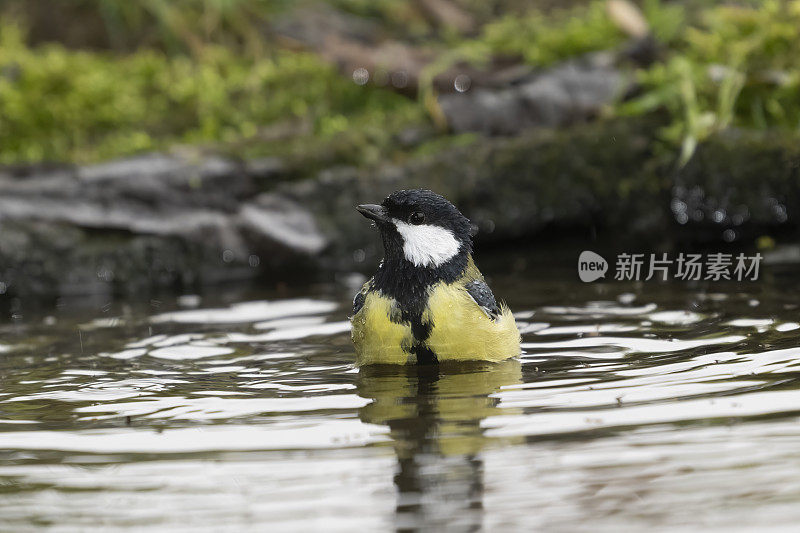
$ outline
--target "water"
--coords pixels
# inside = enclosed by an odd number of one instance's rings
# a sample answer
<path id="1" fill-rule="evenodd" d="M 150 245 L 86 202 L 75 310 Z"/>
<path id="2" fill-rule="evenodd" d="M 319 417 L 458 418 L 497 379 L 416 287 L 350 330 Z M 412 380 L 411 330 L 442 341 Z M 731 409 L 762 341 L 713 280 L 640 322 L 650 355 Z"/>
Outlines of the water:
<path id="1" fill-rule="evenodd" d="M 190 531 L 364 531 L 387 529 L 602 531 L 790 529 L 800 521 L 800 320 L 796 275 L 767 269 L 764 280 L 755 283 L 675 284 L 580 284 L 571 272 L 560 278 L 520 262 L 508 276 L 494 275 L 493 285 L 515 310 L 524 338 L 524 357 L 495 366 L 474 365 L 437 369 L 393 368 L 355 370 L 346 319 L 352 289 L 338 284 L 286 293 L 239 293 L 225 288 L 199 298 L 102 305 L 95 311 L 67 304 L 22 314 L 0 326 L 0 531 L 106 531 L 110 529 Z"/>

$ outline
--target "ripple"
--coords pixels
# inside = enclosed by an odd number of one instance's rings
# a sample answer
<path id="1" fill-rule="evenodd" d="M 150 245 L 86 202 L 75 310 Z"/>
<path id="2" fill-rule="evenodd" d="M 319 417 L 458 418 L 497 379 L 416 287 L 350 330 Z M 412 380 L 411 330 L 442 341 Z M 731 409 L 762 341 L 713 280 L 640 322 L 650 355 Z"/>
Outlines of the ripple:
<path id="1" fill-rule="evenodd" d="M 62 529 L 262 530 L 364 529 L 596 530 L 756 529 L 800 520 L 800 323 L 792 287 L 720 284 L 714 293 L 674 284 L 626 287 L 617 295 L 611 283 L 546 285 L 514 294 L 525 355 L 498 365 L 356 369 L 346 316 L 350 304 L 306 297 L 179 310 L 145 317 L 126 311 L 123 320 L 37 320 L 28 338 L 5 350 L 0 394 L 0 530 L 24 531 L 52 523 Z M 12 339 L 26 337 L 26 324 L 15 324 Z"/>
<path id="2" fill-rule="evenodd" d="M 489 449 L 484 456 L 486 495 L 484 503 L 487 510 L 485 524 L 487 529 L 571 531 L 576 524 L 592 524 L 591 530 L 607 532 L 655 529 L 661 531 L 695 531 L 700 522 L 704 531 L 793 530 L 800 517 L 800 507 L 794 504 L 800 496 L 800 487 L 795 466 L 800 458 L 796 443 L 800 433 L 800 419 L 792 418 L 766 423 L 683 427 L 678 434 L 672 426 L 642 428 L 592 439 L 541 441 L 533 445 Z M 536 507 L 538 513 L 518 513 L 520 506 Z"/>
<path id="3" fill-rule="evenodd" d="M 384 453 L 337 454 L 333 456 L 322 446 L 313 453 L 299 452 L 259 453 L 259 462 L 247 457 L 230 457 L 223 461 L 203 458 L 172 458 L 149 461 L 118 462 L 118 455 L 92 455 L 99 462 L 86 463 L 90 455 L 74 455 L 68 459 L 84 463 L 68 464 L 0 466 L 0 478 L 14 480 L 21 487 L 47 487 L 46 491 L 31 490 L 5 495 L 0 504 L 0 522 L 11 531 L 33 531 L 42 526 L 30 526 L 30 517 L 35 516 L 38 521 L 61 525 L 64 531 L 152 530 L 173 532 L 224 531 L 385 530 L 390 523 L 385 517 L 391 515 L 395 507 L 392 474 L 396 465 L 393 457 Z M 126 502 L 122 505 L 98 505 L 98 498 L 104 495 L 114 502 Z M 336 431 L 346 438 L 349 433 Z"/>
<path id="4" fill-rule="evenodd" d="M 220 398 L 216 397 L 202 398 L 171 397 L 159 398 L 152 397 L 145 400 L 125 403 L 105 403 L 101 405 L 83 406 L 73 410 L 77 413 L 98 413 L 104 416 L 91 416 L 95 419 L 130 416 L 158 419 L 183 420 L 222 420 L 231 418 L 264 413 L 288 413 L 325 410 L 351 410 L 367 405 L 368 401 L 356 395 L 346 394 L 284 398 L 264 398 L 242 399 Z"/>
<path id="5" fill-rule="evenodd" d="M 68 432 L 42 431 L 4 432 L 2 445 L 7 449 L 38 450 L 51 450 L 93 453 L 132 453 L 143 454 L 162 453 L 167 454 L 218 451 L 240 451 L 306 449 L 353 447 L 385 441 L 386 430 L 382 427 L 363 423 L 357 420 L 343 420 L 329 421 L 321 420 L 312 425 L 279 427 L 239 425 L 209 426 L 156 431 L 145 429 L 111 429 Z"/>
<path id="6" fill-rule="evenodd" d="M 571 335 L 592 334 L 636 331 L 638 327 L 633 325 L 613 324 L 592 324 L 588 325 L 561 326 L 555 327 L 546 327 L 536 331 L 536 335 Z"/>
<path id="7" fill-rule="evenodd" d="M 650 313 L 646 315 L 646 318 L 652 321 L 666 324 L 683 325 L 693 324 L 702 320 L 705 318 L 703 315 L 688 311 L 682 310 L 680 311 L 665 311 Z"/>
<path id="8" fill-rule="evenodd" d="M 603 356 L 608 357 L 609 353 L 615 353 L 619 358 L 631 353 L 665 353 L 723 344 L 735 343 L 744 340 L 745 336 L 729 335 L 712 338 L 688 340 L 672 339 L 655 339 L 635 337 L 613 337 L 593 336 L 554 342 L 523 343 L 522 348 L 527 349 L 545 349 L 562 348 L 566 349 L 608 347 L 618 349 L 611 352 L 604 351 Z M 593 352 L 587 352 L 587 356 L 591 356 Z"/>
<path id="9" fill-rule="evenodd" d="M 484 420 L 482 427 L 486 429 L 487 436 L 498 437 L 526 436 L 578 432 L 616 427 L 672 423 L 709 419 L 754 416 L 770 413 L 790 413 L 800 411 L 800 391 L 761 391 L 753 393 L 741 394 L 734 397 L 676 401 L 654 404 L 616 407 L 590 413 L 580 412 L 547 412 L 528 415 L 514 415 L 491 417 Z"/>
<path id="10" fill-rule="evenodd" d="M 728 321 L 723 324 L 736 327 L 751 328 L 749 327 L 760 328 L 765 328 L 773 324 L 775 322 L 771 319 L 752 319 L 742 318 Z"/>
<path id="11" fill-rule="evenodd" d="M 193 344 L 186 345 L 175 345 L 157 349 L 149 352 L 150 356 L 163 359 L 178 360 L 191 360 L 230 354 L 235 351 L 230 348 L 218 346 L 208 346 Z"/>
<path id="12" fill-rule="evenodd" d="M 542 312 L 550 314 L 561 315 L 569 315 L 614 316 L 630 316 L 645 315 L 654 311 L 658 306 L 654 303 L 650 303 L 637 307 L 620 306 L 617 302 L 602 302 L 590 302 L 583 306 L 574 306 L 570 307 L 562 306 L 548 306 L 542 308 Z"/>
<path id="13" fill-rule="evenodd" d="M 303 339 L 314 336 L 327 336 L 334 335 L 350 331 L 351 325 L 349 321 L 336 322 L 303 326 L 285 327 L 265 334 L 255 335 L 240 334 L 234 333 L 228 335 L 227 339 L 232 342 L 266 342 Z"/>
<path id="14" fill-rule="evenodd" d="M 338 307 L 337 303 L 308 299 L 293 299 L 295 300 L 271 301 L 258 301 L 235 304 L 228 308 L 190 310 L 165 313 L 151 317 L 151 322 L 156 323 L 170 322 L 188 324 L 232 324 L 263 321 L 296 315 L 329 313 Z"/>

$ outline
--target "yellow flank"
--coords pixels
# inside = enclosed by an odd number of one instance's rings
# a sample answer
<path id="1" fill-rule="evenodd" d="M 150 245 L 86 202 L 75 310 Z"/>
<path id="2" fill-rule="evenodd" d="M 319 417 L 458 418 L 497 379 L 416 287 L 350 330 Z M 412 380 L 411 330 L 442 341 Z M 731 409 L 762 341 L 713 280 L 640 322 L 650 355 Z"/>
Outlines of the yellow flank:
<path id="1" fill-rule="evenodd" d="M 493 321 L 472 298 L 463 286 L 463 279 L 453 284 L 437 283 L 432 289 L 423 319 L 431 322 L 433 326 L 426 343 L 435 353 L 439 361 L 486 361 L 497 362 L 520 355 L 520 336 L 513 315 L 507 306 L 502 305 L 501 316 Z"/>
<path id="2" fill-rule="evenodd" d="M 392 300 L 382 296 L 376 292 L 369 292 L 366 297 L 362 308 L 352 317 L 352 338 L 356 349 L 358 365 L 379 364 L 407 364 L 409 360 L 409 354 L 403 350 L 403 346 L 411 347 L 413 339 L 413 335 L 409 326 L 392 322 L 390 316 Z"/>
<path id="3" fill-rule="evenodd" d="M 436 355 L 439 362 L 450 361 L 479 361 L 498 362 L 520 355 L 520 336 L 512 313 L 505 304 L 501 308 L 501 316 L 493 321 L 473 299 L 464 287 L 467 282 L 483 278 L 471 262 L 463 278 L 451 284 L 439 282 L 431 288 L 427 307 L 422 317 L 422 321 L 433 325 L 425 343 Z M 410 326 L 390 321 L 393 300 L 383 296 L 378 291 L 369 291 L 366 296 L 363 306 L 352 318 L 352 338 L 356 348 L 358 365 L 381 364 L 408 364 L 416 361 L 404 348 L 409 349 L 414 341 Z"/>

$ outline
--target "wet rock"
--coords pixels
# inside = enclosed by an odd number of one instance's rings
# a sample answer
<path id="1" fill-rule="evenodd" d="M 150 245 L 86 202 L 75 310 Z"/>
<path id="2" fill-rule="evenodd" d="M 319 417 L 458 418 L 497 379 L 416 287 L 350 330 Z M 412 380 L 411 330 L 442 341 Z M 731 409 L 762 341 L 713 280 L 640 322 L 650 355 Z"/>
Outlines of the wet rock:
<path id="1" fill-rule="evenodd" d="M 375 170 L 344 168 L 326 171 L 313 180 L 285 184 L 279 188 L 281 194 L 310 209 L 315 214 L 319 226 L 331 244 L 323 258 L 335 266 L 353 266 L 353 250 L 363 250 L 365 259 L 380 255 L 380 245 L 370 226 L 354 209 L 355 204 L 379 202 L 394 190 L 415 187 L 429 188 L 450 198 L 481 229 L 477 239 L 483 243 L 497 243 L 538 235 L 551 228 L 624 227 L 627 234 L 647 234 L 669 223 L 667 212 L 652 208 L 669 202 L 653 163 L 648 126 L 618 123 L 591 126 L 560 132 L 534 132 L 514 139 L 481 139 L 473 145 L 446 150 L 433 156 L 398 166 L 390 166 Z"/>
<path id="2" fill-rule="evenodd" d="M 135 158 L 86 167 L 77 171 L 77 177 L 86 192 L 90 193 L 96 198 L 106 196 L 120 198 L 153 206 L 177 205 L 213 207 L 225 210 L 235 210 L 237 201 L 254 194 L 255 188 L 252 178 L 239 163 L 216 157 L 207 157 L 195 160 L 158 154 L 152 154 Z M 227 193 L 219 194 L 223 189 Z"/>
<path id="3" fill-rule="evenodd" d="M 760 234 L 788 233 L 794 236 L 800 217 L 800 145 L 795 137 L 778 133 L 767 134 L 737 130 L 732 130 L 713 137 L 700 145 L 687 165 L 675 173 L 671 196 L 671 209 L 674 220 L 683 228 L 679 233 L 683 238 L 695 241 L 710 242 L 722 240 L 729 242 L 753 239 Z"/>
<path id="4" fill-rule="evenodd" d="M 281 257 L 281 262 L 263 262 L 273 268 L 291 268 L 301 257 L 318 252 L 327 243 L 315 231 L 313 218 L 301 205 L 272 202 L 257 196 L 257 179 L 276 170 L 276 163 L 261 161 L 249 166 L 221 158 L 190 159 L 156 154 L 82 168 L 62 167 L 45 169 L 37 173 L 11 169 L 0 172 L 0 279 L 7 287 L 8 294 L 62 294 L 67 292 L 136 291 L 157 286 L 191 287 L 212 281 L 260 275 L 260 258 Z"/>
<path id="5" fill-rule="evenodd" d="M 479 246 L 501 246 L 550 235 L 568 234 L 655 249 L 666 246 L 723 245 L 734 240 L 753 239 L 759 235 L 781 233 L 795 236 L 800 223 L 800 148 L 794 139 L 781 139 L 731 132 L 718 135 L 699 147 L 695 158 L 684 168 L 677 167 L 675 155 L 657 147 L 652 132 L 660 126 L 649 121 L 613 121 L 582 125 L 562 130 L 533 131 L 514 138 L 481 138 L 472 145 L 448 149 L 429 157 L 379 169 L 342 168 L 324 171 L 316 179 L 279 186 L 280 194 L 310 209 L 329 244 L 319 259 L 332 268 L 353 268 L 359 261 L 374 261 L 383 253 L 373 228 L 353 209 L 359 203 L 376 203 L 396 189 L 427 187 L 450 198 L 479 229 L 476 239 Z M 675 215 L 682 209 L 691 215 L 685 221 Z"/>
<path id="6" fill-rule="evenodd" d="M 303 206 L 287 197 L 277 194 L 266 193 L 243 205 L 239 213 L 240 226 L 256 238 L 270 244 L 273 248 L 290 250 L 294 252 L 301 252 L 309 255 L 321 252 L 327 244 L 327 240 L 317 228 L 316 221 L 310 212 Z"/>
<path id="7" fill-rule="evenodd" d="M 620 120 L 577 125 L 559 130 L 532 130 L 513 138 L 481 137 L 468 146 L 450 146 L 434 154 L 376 168 L 331 168 L 301 182 L 282 179 L 273 161 L 241 163 L 222 159 L 191 159 L 154 155 L 89 168 L 45 167 L 0 170 L 0 278 L 5 295 L 141 292 L 160 286 L 190 291 L 209 283 L 260 276 L 275 280 L 308 279 L 308 269 L 354 270 L 360 262 L 376 260 L 382 252 L 374 228 L 353 209 L 356 204 L 378 202 L 398 188 L 428 187 L 450 198 L 478 226 L 477 246 L 506 246 L 550 235 L 578 234 L 590 239 L 637 242 L 645 246 L 714 244 L 780 234 L 795 236 L 800 224 L 800 145 L 795 139 L 733 131 L 715 136 L 700 146 L 685 168 L 677 167 L 674 155 L 655 145 L 653 133 L 660 125 L 647 121 Z M 269 192 L 261 192 L 263 179 L 270 182 Z"/>

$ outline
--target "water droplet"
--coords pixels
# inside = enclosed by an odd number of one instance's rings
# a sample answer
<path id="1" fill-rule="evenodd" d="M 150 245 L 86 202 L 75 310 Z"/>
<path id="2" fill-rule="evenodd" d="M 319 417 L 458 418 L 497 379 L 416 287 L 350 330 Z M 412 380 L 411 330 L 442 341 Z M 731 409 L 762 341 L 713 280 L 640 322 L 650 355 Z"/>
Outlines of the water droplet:
<path id="1" fill-rule="evenodd" d="M 676 214 L 681 213 L 685 213 L 688 207 L 686 203 L 677 198 L 673 198 L 671 202 L 671 207 L 672 211 Z"/>
<path id="2" fill-rule="evenodd" d="M 461 93 L 468 91 L 471 86 L 471 79 L 468 75 L 464 74 L 459 74 L 454 81 L 454 86 L 455 90 Z"/>
<path id="3" fill-rule="evenodd" d="M 361 67 L 354 70 L 352 76 L 354 82 L 359 85 L 363 86 L 368 82 L 370 77 L 369 72 L 366 68 Z"/>
<path id="4" fill-rule="evenodd" d="M 732 229 L 728 229 L 723 232 L 722 238 L 723 237 L 724 242 L 733 242 L 736 238 L 736 232 Z"/>

